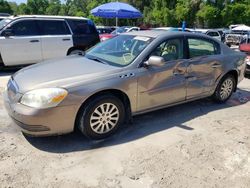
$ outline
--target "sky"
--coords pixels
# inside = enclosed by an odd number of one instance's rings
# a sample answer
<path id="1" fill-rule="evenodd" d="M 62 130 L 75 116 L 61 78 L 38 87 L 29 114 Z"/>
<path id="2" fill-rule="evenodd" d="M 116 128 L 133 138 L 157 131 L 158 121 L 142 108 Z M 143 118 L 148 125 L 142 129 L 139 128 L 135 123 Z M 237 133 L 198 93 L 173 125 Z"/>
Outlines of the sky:
<path id="1" fill-rule="evenodd" d="M 26 3 L 28 1 L 26 0 L 7 0 L 11 2 L 16 2 L 18 4 L 22 3 Z"/>
<path id="2" fill-rule="evenodd" d="M 28 1 L 26 0 L 7 0 L 10 2 L 16 2 L 18 4 L 22 3 L 26 3 Z M 62 2 L 64 1 L 62 0 L 61 0 Z"/>

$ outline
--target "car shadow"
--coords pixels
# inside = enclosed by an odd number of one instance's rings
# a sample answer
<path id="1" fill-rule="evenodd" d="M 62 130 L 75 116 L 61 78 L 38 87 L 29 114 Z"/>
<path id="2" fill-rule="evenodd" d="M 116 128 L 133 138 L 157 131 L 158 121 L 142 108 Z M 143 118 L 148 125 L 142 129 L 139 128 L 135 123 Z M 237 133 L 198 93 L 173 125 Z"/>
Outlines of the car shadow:
<path id="1" fill-rule="evenodd" d="M 14 74 L 16 72 L 22 68 L 20 67 L 7 67 L 9 68 L 4 68 L 0 69 L 0 76 L 10 76 Z"/>
<path id="2" fill-rule="evenodd" d="M 29 143 L 38 149 L 48 152 L 57 153 L 67 153 L 77 151 L 91 150 L 103 147 L 107 147 L 121 144 L 130 142 L 147 136 L 161 131 L 169 129 L 173 127 L 178 127 L 187 131 L 191 131 L 194 129 L 185 125 L 186 122 L 198 117 L 210 113 L 208 112 L 216 111 L 222 109 L 229 108 L 241 105 L 247 103 L 250 99 L 250 91 L 238 89 L 228 101 L 224 104 L 219 104 L 215 103 L 209 98 L 196 101 L 152 112 L 134 117 L 134 121 L 133 124 L 126 125 L 121 128 L 116 134 L 104 140 L 94 141 L 88 139 L 83 136 L 80 131 L 76 131 L 70 134 L 66 135 L 50 137 L 31 137 L 25 136 L 25 137 Z M 199 126 L 205 126 L 204 124 Z"/>

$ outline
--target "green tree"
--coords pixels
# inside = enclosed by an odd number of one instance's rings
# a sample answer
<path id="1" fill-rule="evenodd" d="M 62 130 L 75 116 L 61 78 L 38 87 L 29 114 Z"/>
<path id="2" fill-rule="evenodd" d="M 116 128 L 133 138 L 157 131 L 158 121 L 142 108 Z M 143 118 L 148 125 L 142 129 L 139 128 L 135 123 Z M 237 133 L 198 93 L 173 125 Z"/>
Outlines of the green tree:
<path id="1" fill-rule="evenodd" d="M 18 9 L 17 14 L 22 15 L 27 14 L 31 14 L 30 10 L 25 3 L 21 3 L 18 7 Z"/>
<path id="2" fill-rule="evenodd" d="M 0 12 L 3 13 L 7 13 L 12 14 L 13 13 L 13 9 L 12 11 L 11 7 L 8 2 L 4 0 L 0 0 Z"/>
<path id="3" fill-rule="evenodd" d="M 61 4 L 60 0 L 50 0 L 49 3 L 48 7 L 46 9 L 46 14 L 51 15 L 58 15 L 61 9 Z"/>
<path id="4" fill-rule="evenodd" d="M 199 23 L 204 27 L 211 28 L 215 28 L 220 26 L 220 10 L 217 8 L 210 5 L 205 5 L 197 12 L 197 16 L 196 14 Z"/>
<path id="5" fill-rule="evenodd" d="M 18 14 L 18 7 L 17 3 L 13 2 L 10 2 L 8 3 L 11 9 L 13 14 Z"/>
<path id="6" fill-rule="evenodd" d="M 222 12 L 223 24 L 227 26 L 231 25 L 232 24 L 250 24 L 250 13 L 249 8 L 250 10 L 250 4 L 246 5 L 247 4 L 237 3 L 233 3 L 228 5 L 222 10 Z"/>
<path id="7" fill-rule="evenodd" d="M 47 0 L 28 0 L 27 3 L 27 9 L 29 9 L 30 14 L 39 14 L 37 15 L 41 14 L 40 15 L 46 14 L 46 10 L 49 5 L 49 1 Z"/>
<path id="8" fill-rule="evenodd" d="M 189 20 L 189 15 L 190 11 L 189 7 L 184 5 L 185 4 L 177 3 L 175 10 L 175 18 L 178 24 L 180 25 L 183 22 L 181 21 L 185 21 Z"/>

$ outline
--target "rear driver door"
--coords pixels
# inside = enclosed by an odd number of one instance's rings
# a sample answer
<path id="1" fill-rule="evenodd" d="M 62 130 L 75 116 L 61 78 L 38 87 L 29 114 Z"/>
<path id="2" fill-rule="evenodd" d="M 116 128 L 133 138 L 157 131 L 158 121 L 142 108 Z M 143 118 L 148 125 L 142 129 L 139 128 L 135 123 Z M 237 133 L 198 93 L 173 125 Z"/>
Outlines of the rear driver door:
<path id="1" fill-rule="evenodd" d="M 217 78 L 222 72 L 222 64 L 220 56 L 220 48 L 218 44 L 214 41 L 202 38 L 194 38 L 188 37 L 187 42 L 188 40 L 189 58 L 187 70 L 187 99 L 195 98 L 199 98 L 207 95 L 212 91 Z"/>
<path id="2" fill-rule="evenodd" d="M 47 60 L 47 59 L 64 57 L 66 56 L 69 49 L 73 46 L 73 42 L 72 35 L 70 31 L 68 26 L 65 21 L 60 19 L 56 20 L 46 19 L 48 20 L 44 19 L 42 20 L 38 20 L 38 24 L 41 31 L 41 36 L 42 54 L 43 60 Z"/>

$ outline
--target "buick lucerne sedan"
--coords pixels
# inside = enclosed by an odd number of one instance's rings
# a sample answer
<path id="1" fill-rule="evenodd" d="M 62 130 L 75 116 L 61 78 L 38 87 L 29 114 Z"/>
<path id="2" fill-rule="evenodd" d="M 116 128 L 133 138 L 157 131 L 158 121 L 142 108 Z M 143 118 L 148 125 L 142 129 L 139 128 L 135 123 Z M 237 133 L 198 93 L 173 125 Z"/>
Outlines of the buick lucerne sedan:
<path id="1" fill-rule="evenodd" d="M 71 132 L 78 127 L 82 133 L 92 139 L 102 139 L 112 134 L 126 121 L 130 121 L 134 115 L 140 114 L 210 96 L 220 103 L 227 101 L 237 88 L 237 84 L 243 79 L 246 65 L 245 59 L 246 55 L 240 52 L 235 52 L 217 40 L 208 36 L 183 32 L 149 31 L 139 31 L 120 35 L 97 45 L 86 52 L 83 56 L 75 55 L 56 60 L 51 60 L 22 69 L 12 76 L 4 93 L 4 102 L 10 116 L 21 128 L 24 133 L 34 136 L 58 135 Z"/>

